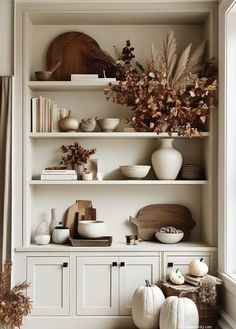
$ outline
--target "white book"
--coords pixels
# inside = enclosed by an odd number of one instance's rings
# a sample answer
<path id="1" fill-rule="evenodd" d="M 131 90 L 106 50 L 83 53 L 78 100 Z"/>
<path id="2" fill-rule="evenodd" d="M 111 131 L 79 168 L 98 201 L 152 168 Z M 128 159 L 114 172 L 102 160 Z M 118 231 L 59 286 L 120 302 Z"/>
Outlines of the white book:
<path id="1" fill-rule="evenodd" d="M 58 181 L 73 180 L 77 180 L 77 174 L 64 175 L 56 174 L 41 174 L 41 180 L 52 181 Z"/>
<path id="2" fill-rule="evenodd" d="M 44 132 L 44 97 L 40 96 L 39 97 L 39 108 L 38 106 L 39 111 L 38 109 L 39 115 L 39 132 Z"/>
<path id="3" fill-rule="evenodd" d="M 57 105 L 58 104 L 52 103 L 52 105 L 50 109 L 50 132 L 58 132 L 59 130 L 60 113 L 58 108 Z"/>
<path id="4" fill-rule="evenodd" d="M 32 97 L 31 100 L 31 132 L 35 133 L 36 131 L 37 133 L 37 97 Z"/>
<path id="5" fill-rule="evenodd" d="M 53 170 L 49 169 L 44 169 L 42 173 L 42 174 L 46 174 L 48 175 L 52 174 L 63 175 L 69 175 L 67 174 L 72 175 L 70 174 L 74 175 L 77 174 L 76 171 L 76 170 L 63 169 L 59 170 L 51 169 Z"/>

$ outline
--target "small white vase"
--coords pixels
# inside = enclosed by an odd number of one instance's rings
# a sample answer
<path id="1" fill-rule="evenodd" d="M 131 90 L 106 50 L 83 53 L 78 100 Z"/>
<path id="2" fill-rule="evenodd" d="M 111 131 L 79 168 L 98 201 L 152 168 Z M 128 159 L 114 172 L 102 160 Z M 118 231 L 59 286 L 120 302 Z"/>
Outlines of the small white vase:
<path id="1" fill-rule="evenodd" d="M 52 208 L 51 211 L 51 219 L 49 227 L 49 232 L 51 235 L 54 229 L 59 223 L 57 219 L 56 213 L 56 209 L 54 208 Z"/>
<path id="2" fill-rule="evenodd" d="M 163 180 L 175 180 L 181 168 L 182 164 L 182 157 L 181 153 L 174 148 L 172 144 L 174 139 L 168 138 L 163 138 L 165 139 L 160 139 L 161 146 L 158 150 L 154 151 L 151 158 L 152 164 L 152 166 L 156 175 L 158 179 Z"/>

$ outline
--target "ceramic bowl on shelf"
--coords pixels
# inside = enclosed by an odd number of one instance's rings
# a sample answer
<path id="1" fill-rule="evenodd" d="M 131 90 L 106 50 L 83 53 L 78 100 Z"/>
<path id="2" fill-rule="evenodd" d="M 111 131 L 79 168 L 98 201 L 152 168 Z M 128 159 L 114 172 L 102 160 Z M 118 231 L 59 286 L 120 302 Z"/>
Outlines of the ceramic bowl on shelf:
<path id="1" fill-rule="evenodd" d="M 119 124 L 120 123 L 120 119 L 116 118 L 106 118 L 102 119 L 98 119 L 97 122 L 99 126 L 103 132 L 111 132 L 115 131 L 115 130 Z"/>
<path id="2" fill-rule="evenodd" d="M 45 245 L 49 244 L 51 236 L 49 235 L 42 234 L 40 235 L 35 236 L 35 243 L 38 245 Z"/>
<path id="3" fill-rule="evenodd" d="M 120 165 L 120 169 L 122 173 L 122 174 L 128 178 L 135 179 L 141 179 L 147 176 L 148 173 L 151 167 L 152 166 L 144 165 L 122 165 L 121 167 Z"/>
<path id="4" fill-rule="evenodd" d="M 81 237 L 86 238 L 98 238 L 104 236 L 106 233 L 106 225 L 104 221 L 94 220 L 85 220 L 83 221 L 78 221 L 78 232 Z"/>
<path id="5" fill-rule="evenodd" d="M 155 234 L 155 236 L 160 242 L 168 244 L 172 244 L 180 242 L 184 236 L 184 234 L 183 232 L 179 233 L 165 233 L 157 231 Z"/>

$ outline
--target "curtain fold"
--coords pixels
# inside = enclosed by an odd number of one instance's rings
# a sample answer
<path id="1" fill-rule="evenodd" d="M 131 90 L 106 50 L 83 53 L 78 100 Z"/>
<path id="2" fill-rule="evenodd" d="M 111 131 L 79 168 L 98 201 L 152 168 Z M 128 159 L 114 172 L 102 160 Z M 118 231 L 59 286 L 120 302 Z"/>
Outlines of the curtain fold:
<path id="1" fill-rule="evenodd" d="M 11 189 L 12 185 L 11 177 L 12 159 L 12 91 L 12 77 L 3 76 L 5 77 L 0 77 L 0 273 L 2 272 L 3 264 L 6 260 L 11 260 L 11 222 L 12 218 L 11 213 L 12 193 Z"/>

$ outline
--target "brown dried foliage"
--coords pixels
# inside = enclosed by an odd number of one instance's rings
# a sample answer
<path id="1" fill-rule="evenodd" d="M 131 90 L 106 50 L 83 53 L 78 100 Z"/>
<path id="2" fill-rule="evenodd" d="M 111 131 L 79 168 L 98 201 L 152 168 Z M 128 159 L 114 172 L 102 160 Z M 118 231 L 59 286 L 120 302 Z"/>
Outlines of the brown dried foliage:
<path id="1" fill-rule="evenodd" d="M 25 281 L 21 283 L 16 284 L 11 290 L 10 285 L 10 281 L 11 269 L 12 267 L 10 262 L 6 262 L 4 265 L 4 270 L 0 277 L 0 325 L 5 325 L 10 328 L 21 327 L 23 322 L 23 318 L 29 314 L 31 309 L 31 303 L 30 298 L 26 296 L 26 291 L 29 286 L 29 284 Z"/>
<path id="2" fill-rule="evenodd" d="M 66 166 L 70 165 L 72 169 L 75 169 L 76 164 L 77 165 L 86 164 L 91 155 L 95 154 L 96 150 L 95 148 L 93 149 L 88 149 L 84 148 L 77 142 L 74 143 L 74 144 L 66 146 L 62 144 L 61 149 L 62 153 L 66 153 L 65 154 L 62 158 L 60 164 L 64 164 Z"/>
<path id="3" fill-rule="evenodd" d="M 110 84 L 105 90 L 106 99 L 112 99 L 114 103 L 132 107 L 133 115 L 127 119 L 131 126 L 137 131 L 154 131 L 158 133 L 167 130 L 170 136 L 174 131 L 181 135 L 197 135 L 204 131 L 206 119 L 209 114 L 209 109 L 214 107 L 216 96 L 217 87 L 216 72 L 212 61 L 205 66 L 202 64 L 205 51 L 206 43 L 202 43 L 191 55 L 191 44 L 187 46 L 180 56 L 176 52 L 177 44 L 172 30 L 167 35 L 163 37 L 162 47 L 160 51 L 152 48 L 152 61 L 145 72 L 140 63 L 132 64 L 132 57 L 130 54 L 134 49 L 130 47 L 130 43 L 128 40 L 125 48 L 128 49 L 129 60 L 126 60 L 124 54 L 122 60 L 117 61 L 117 75 L 123 79 L 117 84 Z"/>

